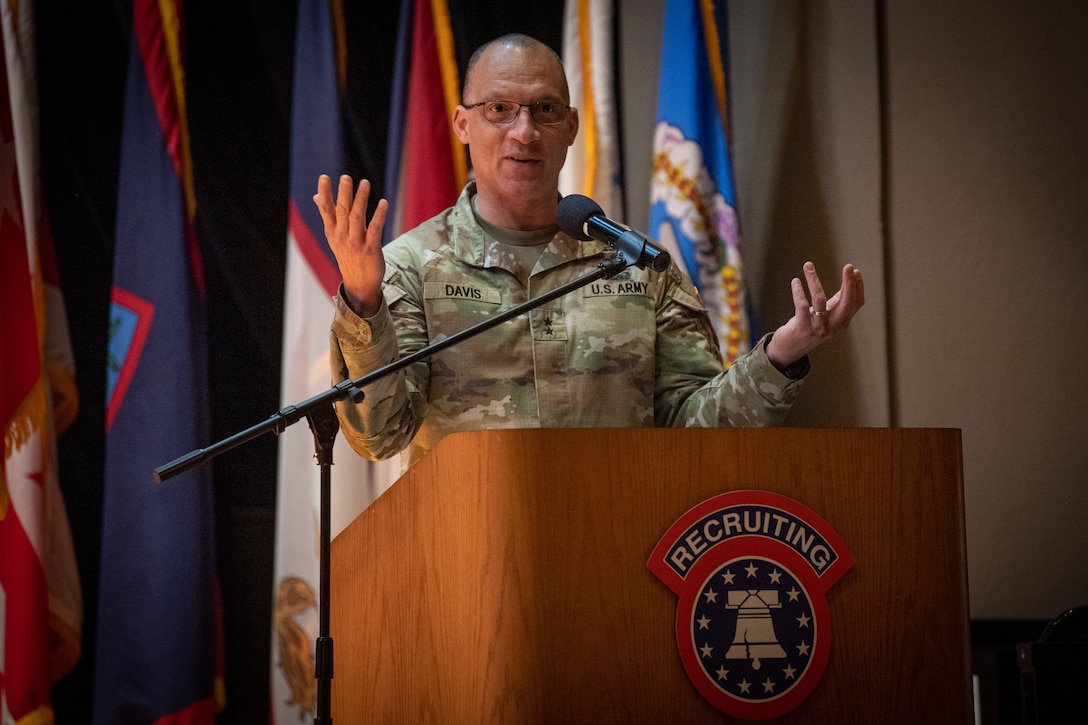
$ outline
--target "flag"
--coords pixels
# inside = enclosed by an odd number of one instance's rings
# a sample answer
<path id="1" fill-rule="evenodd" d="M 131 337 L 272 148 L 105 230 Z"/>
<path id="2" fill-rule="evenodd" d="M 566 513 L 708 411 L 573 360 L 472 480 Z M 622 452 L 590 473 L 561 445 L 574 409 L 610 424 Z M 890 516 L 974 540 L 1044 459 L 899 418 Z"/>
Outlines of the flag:
<path id="1" fill-rule="evenodd" d="M 345 166 L 340 108 L 346 68 L 343 18 L 336 0 L 298 2 L 292 107 L 281 399 L 285 406 L 305 400 L 330 388 L 329 328 L 334 312 L 333 301 L 341 276 L 324 236 L 323 223 L 312 199 L 320 173 L 331 175 L 334 187 Z M 270 679 L 272 722 L 292 725 L 315 715 L 317 691 L 314 662 L 318 623 L 320 512 L 320 469 L 314 462 L 314 439 L 306 425 L 296 424 L 279 435 L 278 478 Z M 339 435 L 333 449 L 331 528 L 334 537 L 394 480 L 399 471 L 396 460 L 374 463 L 361 459 Z"/>
<path id="2" fill-rule="evenodd" d="M 81 655 L 82 601 L 70 529 L 59 485 L 55 434 L 73 421 L 78 407 L 70 342 L 48 228 L 40 197 L 36 79 L 32 2 L 3 4 L 0 49 L 6 67 L 0 77 L 0 250 L 0 412 L 4 433 L 4 463 L 0 480 L 0 722 L 24 724 L 53 722 L 50 685 L 73 668 Z"/>
<path id="3" fill-rule="evenodd" d="M 624 214 L 614 67 L 615 63 L 614 14 L 612 0 L 567 0 L 563 24 L 563 42 L 562 55 L 571 94 L 571 105 L 579 110 L 580 132 L 569 152 L 559 180 L 561 194 L 581 194 L 596 200 L 608 217 L 622 218 Z"/>
<path id="4" fill-rule="evenodd" d="M 93 719 L 94 723 L 212 723 L 223 702 L 221 624 L 216 568 L 214 505 L 211 467 L 199 466 L 157 485 L 152 476 L 153 469 L 210 442 L 203 268 L 194 225 L 195 207 L 186 107 L 181 0 L 135 0 L 125 88 L 107 364 L 106 450 Z"/>
<path id="5" fill-rule="evenodd" d="M 728 366 L 750 348 L 750 327 L 742 268 L 735 193 L 727 133 L 728 112 L 720 35 L 712 0 L 667 0 L 661 57 L 657 118 L 654 136 L 651 193 L 650 231 L 670 252 L 697 285 L 719 339 L 724 360 Z"/>
<path id="6" fill-rule="evenodd" d="M 391 206 L 382 240 L 387 242 L 452 205 L 468 179 L 465 150 L 453 131 L 451 120 L 454 109 L 460 102 L 459 79 L 448 7 L 445 0 L 416 0 L 402 4 L 399 22 L 386 162 L 385 194 Z"/>

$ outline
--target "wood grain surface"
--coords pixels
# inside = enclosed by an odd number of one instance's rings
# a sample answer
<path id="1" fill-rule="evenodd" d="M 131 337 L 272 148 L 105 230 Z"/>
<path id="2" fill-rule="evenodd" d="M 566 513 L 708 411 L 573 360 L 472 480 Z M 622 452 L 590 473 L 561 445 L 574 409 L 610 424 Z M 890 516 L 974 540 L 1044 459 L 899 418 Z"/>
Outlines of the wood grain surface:
<path id="1" fill-rule="evenodd" d="M 645 565 L 656 542 L 686 510 L 721 492 L 754 488 L 783 494 L 814 510 L 845 540 L 857 562 L 827 593 L 832 633 L 830 658 L 821 680 L 807 700 L 773 722 L 884 723 L 970 723 L 972 718 L 960 432 L 948 429 L 564 430 L 463 433 L 447 438 L 332 542 L 331 631 L 335 644 L 333 718 L 347 723 L 688 723 L 732 721 L 701 696 L 684 671 L 676 641 L 677 598 Z"/>

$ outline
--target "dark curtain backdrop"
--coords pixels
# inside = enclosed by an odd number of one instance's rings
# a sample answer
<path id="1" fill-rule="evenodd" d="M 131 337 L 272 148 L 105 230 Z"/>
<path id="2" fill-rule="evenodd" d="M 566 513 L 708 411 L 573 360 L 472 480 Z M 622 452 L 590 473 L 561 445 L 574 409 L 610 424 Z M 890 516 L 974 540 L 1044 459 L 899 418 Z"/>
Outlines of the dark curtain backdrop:
<path id="1" fill-rule="evenodd" d="M 286 231 L 295 2 L 232 0 L 228 2 L 189 2 L 185 8 L 187 97 L 197 199 L 197 220 L 207 276 L 213 436 L 216 441 L 262 420 L 278 409 Z M 83 659 L 75 671 L 53 688 L 58 724 L 89 722 L 93 687 L 104 449 L 105 361 L 125 68 L 131 24 L 131 4 L 120 0 L 80 3 L 40 0 L 36 4 L 44 192 L 51 219 L 76 359 L 81 408 L 77 421 L 60 439 L 62 483 L 79 561 L 85 607 Z M 220 722 L 267 722 L 272 572 L 276 486 L 276 440 L 270 436 L 214 459 L 220 567 L 224 596 L 227 666 L 227 707 Z M 348 47 L 348 93 L 345 123 L 350 155 L 348 173 L 372 179 L 381 193 L 398 2 L 344 2 Z M 459 67 L 479 43 L 508 31 L 528 32 L 560 50 L 563 0 L 512 3 L 502 0 L 449 0 Z"/>

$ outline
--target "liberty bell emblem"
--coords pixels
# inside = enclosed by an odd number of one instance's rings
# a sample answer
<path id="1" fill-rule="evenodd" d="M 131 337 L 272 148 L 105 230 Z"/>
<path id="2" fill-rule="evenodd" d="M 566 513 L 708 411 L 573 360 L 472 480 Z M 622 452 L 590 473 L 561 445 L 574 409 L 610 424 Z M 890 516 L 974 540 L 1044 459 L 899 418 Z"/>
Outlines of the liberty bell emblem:
<path id="1" fill-rule="evenodd" d="M 778 590 L 729 590 L 727 594 L 726 610 L 738 610 L 736 629 L 731 646 L 725 654 L 725 659 L 750 659 L 752 668 L 759 670 L 763 659 L 786 658 L 787 654 L 779 644 L 773 626 L 770 609 L 781 609 Z"/>

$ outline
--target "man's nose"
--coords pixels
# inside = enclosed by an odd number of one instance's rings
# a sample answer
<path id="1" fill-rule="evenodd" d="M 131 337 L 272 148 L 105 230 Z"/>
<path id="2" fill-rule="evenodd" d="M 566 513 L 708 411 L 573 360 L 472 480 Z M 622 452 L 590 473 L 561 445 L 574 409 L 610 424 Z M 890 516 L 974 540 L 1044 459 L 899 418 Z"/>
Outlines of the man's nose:
<path id="1" fill-rule="evenodd" d="M 516 118 L 511 123 L 511 128 L 510 132 L 514 137 L 523 142 L 534 140 L 539 137 L 540 133 L 539 127 L 532 117 L 530 106 L 523 106 L 518 109 Z"/>

